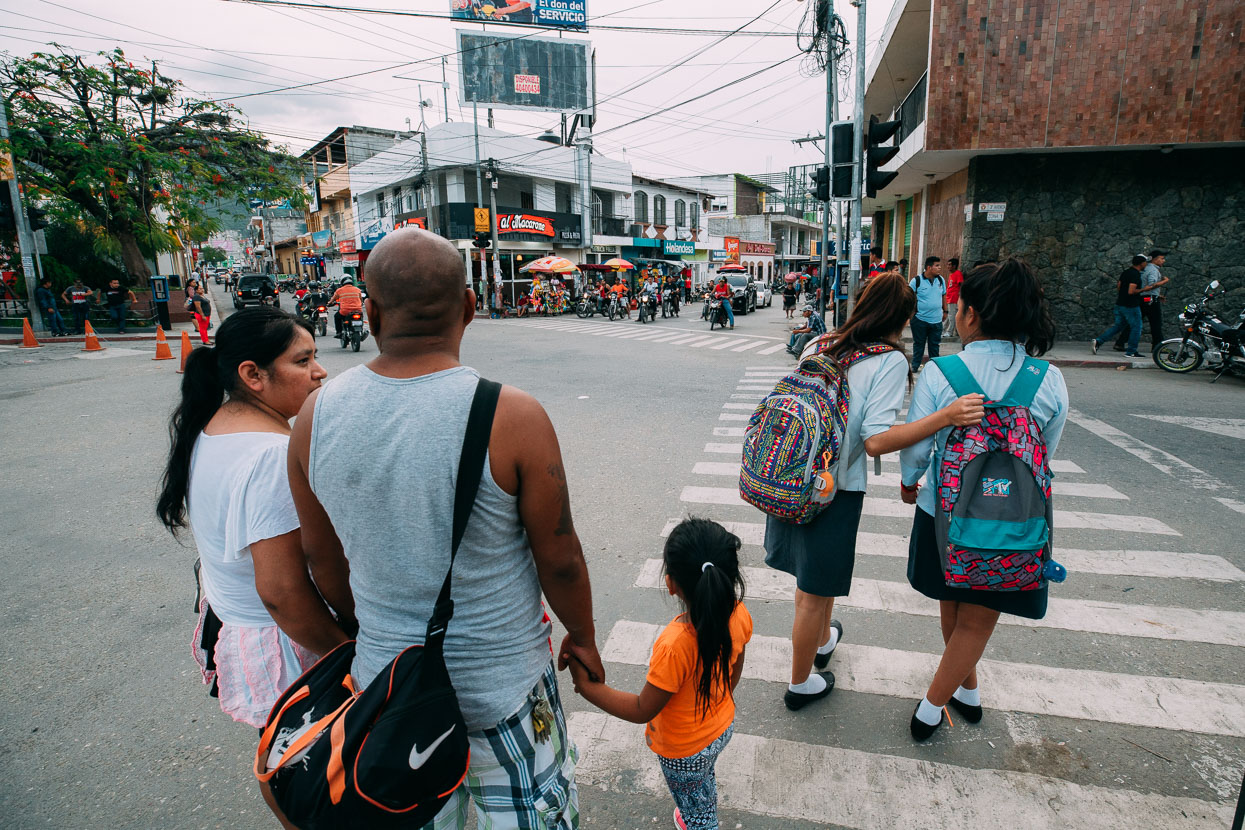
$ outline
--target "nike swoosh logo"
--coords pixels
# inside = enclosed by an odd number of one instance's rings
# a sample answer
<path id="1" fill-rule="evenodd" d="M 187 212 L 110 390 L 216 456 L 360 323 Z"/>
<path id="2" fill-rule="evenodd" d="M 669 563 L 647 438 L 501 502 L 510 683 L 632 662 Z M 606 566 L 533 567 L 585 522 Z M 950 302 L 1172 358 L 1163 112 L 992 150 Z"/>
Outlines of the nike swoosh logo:
<path id="1" fill-rule="evenodd" d="M 453 725 L 421 753 L 418 749 L 418 744 L 413 746 L 409 759 L 409 764 L 412 770 L 419 770 L 442 742 L 446 740 L 457 726 Z"/>

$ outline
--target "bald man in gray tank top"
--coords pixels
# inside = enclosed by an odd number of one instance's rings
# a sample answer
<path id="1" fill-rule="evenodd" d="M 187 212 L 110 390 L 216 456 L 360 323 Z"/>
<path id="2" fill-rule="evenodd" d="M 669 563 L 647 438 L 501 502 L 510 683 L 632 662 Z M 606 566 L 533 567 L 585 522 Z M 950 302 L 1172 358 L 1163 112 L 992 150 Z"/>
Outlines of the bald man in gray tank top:
<path id="1" fill-rule="evenodd" d="M 460 343 L 477 307 L 458 251 L 445 239 L 420 229 L 405 229 L 388 234 L 367 260 L 367 318 L 381 354 L 372 361 L 348 370 L 321 388 L 301 409 L 290 440 L 290 482 L 302 529 L 303 545 L 317 588 L 343 619 L 359 623 L 353 677 L 365 687 L 402 649 L 422 641 L 438 590 L 449 566 L 455 481 L 467 416 L 480 375 L 459 362 Z M 560 664 L 572 655 L 600 677 L 605 675 L 596 644 L 588 572 L 573 522 L 560 448 L 550 418 L 535 398 L 506 385 L 500 396 L 479 492 L 454 565 L 452 588 L 455 611 L 445 639 L 445 657 L 470 734 L 471 764 L 465 783 L 435 821 L 436 829 L 466 826 L 469 796 L 494 828 L 577 828 L 578 806 L 574 778 L 576 751 L 566 730 L 550 645 L 550 626 L 541 595 L 569 633 L 557 653 Z"/>

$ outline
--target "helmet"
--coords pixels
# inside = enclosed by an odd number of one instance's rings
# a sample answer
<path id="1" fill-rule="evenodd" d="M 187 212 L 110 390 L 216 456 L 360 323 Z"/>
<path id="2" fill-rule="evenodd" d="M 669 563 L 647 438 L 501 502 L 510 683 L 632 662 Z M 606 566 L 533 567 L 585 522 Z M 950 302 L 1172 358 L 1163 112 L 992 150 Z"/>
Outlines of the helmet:
<path id="1" fill-rule="evenodd" d="M 313 280 L 309 282 L 308 287 L 309 290 L 318 290 L 322 287 L 318 280 Z"/>
<path id="2" fill-rule="evenodd" d="M 348 276 L 343 276 L 340 282 L 340 285 L 354 285 L 354 280 Z"/>

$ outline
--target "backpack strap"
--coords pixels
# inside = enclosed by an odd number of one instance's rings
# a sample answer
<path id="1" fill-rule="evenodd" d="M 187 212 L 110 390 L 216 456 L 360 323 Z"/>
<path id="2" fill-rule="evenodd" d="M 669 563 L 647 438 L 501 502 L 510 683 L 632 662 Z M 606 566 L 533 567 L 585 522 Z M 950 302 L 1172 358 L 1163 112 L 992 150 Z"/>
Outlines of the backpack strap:
<path id="1" fill-rule="evenodd" d="M 436 601 L 433 614 L 427 626 L 426 643 L 435 637 L 442 638 L 453 614 L 453 603 L 451 599 L 451 578 L 455 558 L 474 506 L 478 489 L 482 476 L 501 387 L 498 383 L 480 378 L 470 408 L 457 475 L 454 504 L 450 566 Z"/>
<path id="2" fill-rule="evenodd" d="M 1049 368 L 1049 362 L 1026 356 L 1019 372 L 1010 385 L 1000 402 L 1006 405 L 1030 408 Z"/>
<path id="3" fill-rule="evenodd" d="M 932 359 L 932 361 L 943 374 L 957 396 L 962 396 L 977 393 L 988 401 L 990 397 L 985 394 L 970 371 L 958 355 L 950 355 Z"/>
<path id="4" fill-rule="evenodd" d="M 890 352 L 896 350 L 891 346 L 884 343 L 877 343 L 868 345 L 863 348 L 850 353 L 837 362 L 841 368 L 845 371 L 857 362 L 861 360 Z"/>

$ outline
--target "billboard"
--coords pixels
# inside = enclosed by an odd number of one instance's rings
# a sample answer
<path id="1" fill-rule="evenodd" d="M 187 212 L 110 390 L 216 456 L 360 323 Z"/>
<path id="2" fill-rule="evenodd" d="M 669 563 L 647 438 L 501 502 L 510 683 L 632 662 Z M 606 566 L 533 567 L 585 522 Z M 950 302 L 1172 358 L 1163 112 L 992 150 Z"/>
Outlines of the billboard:
<path id="1" fill-rule="evenodd" d="M 503 108 L 569 112 L 589 109 L 589 42 L 556 38 L 512 37 L 458 30 L 458 48 L 460 52 L 460 102 Z"/>
<path id="2" fill-rule="evenodd" d="M 584 30 L 587 28 L 586 0 L 450 0 L 452 17 L 487 22 L 501 22 L 525 25 Z"/>

